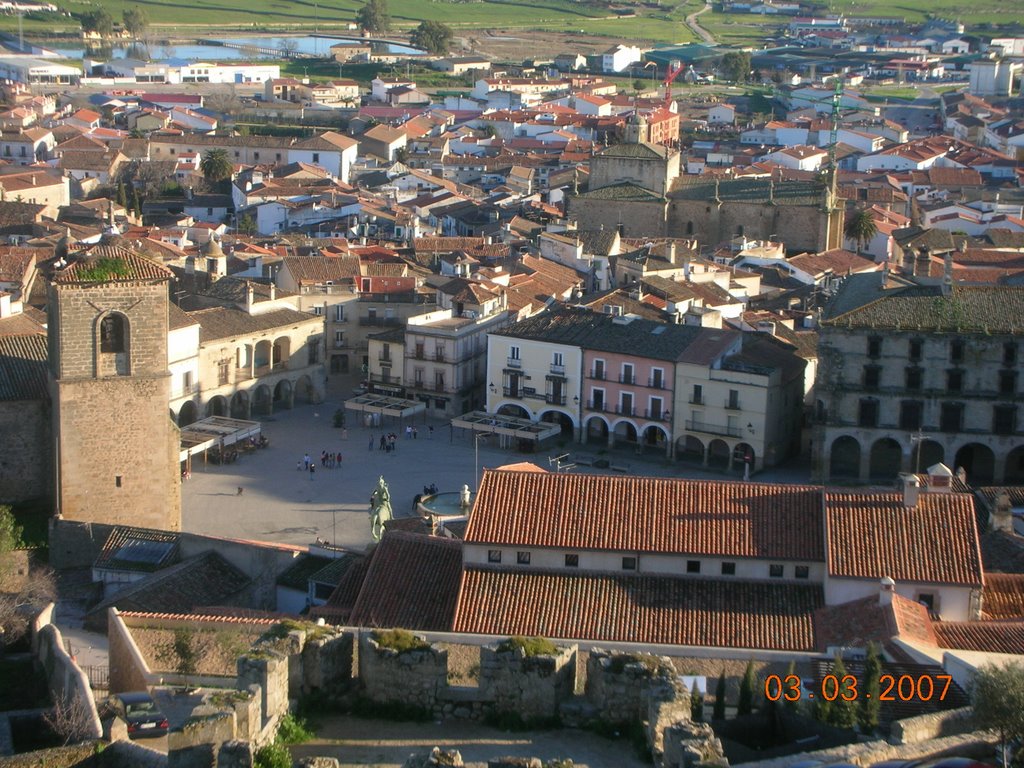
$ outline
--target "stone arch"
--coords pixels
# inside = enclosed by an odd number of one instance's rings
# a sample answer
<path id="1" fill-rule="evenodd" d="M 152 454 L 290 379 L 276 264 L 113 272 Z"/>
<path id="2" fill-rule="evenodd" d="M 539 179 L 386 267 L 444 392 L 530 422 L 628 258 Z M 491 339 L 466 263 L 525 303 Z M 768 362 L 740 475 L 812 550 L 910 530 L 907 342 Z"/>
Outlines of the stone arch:
<path id="1" fill-rule="evenodd" d="M 698 438 L 692 435 L 687 435 L 677 439 L 677 457 L 681 460 L 702 463 L 704 459 L 705 451 L 705 447 L 702 441 Z"/>
<path id="2" fill-rule="evenodd" d="M 945 449 L 943 445 L 935 440 L 925 439 L 918 444 L 913 446 L 911 457 L 913 462 L 914 471 L 923 471 L 937 463 L 944 463 L 945 459 Z"/>
<path id="3" fill-rule="evenodd" d="M 613 424 L 611 428 L 613 433 L 615 444 L 621 443 L 637 444 L 639 441 L 640 432 L 635 424 L 631 421 L 627 419 L 620 419 Z"/>
<path id="4" fill-rule="evenodd" d="M 903 453 L 900 444 L 893 438 L 885 437 L 875 441 L 871 448 L 870 457 L 869 474 L 871 479 L 882 480 L 896 478 L 901 470 Z"/>
<path id="5" fill-rule="evenodd" d="M 596 414 L 591 414 L 585 418 L 584 423 L 585 441 L 589 442 L 593 440 L 607 445 L 610 430 L 609 422 L 603 416 Z"/>
<path id="6" fill-rule="evenodd" d="M 572 435 L 576 425 L 574 417 L 569 414 L 559 410 L 549 409 L 541 413 L 539 420 L 545 422 L 559 424 L 563 435 Z"/>
<path id="7" fill-rule="evenodd" d="M 241 344 L 236 349 L 236 368 L 244 370 L 249 376 L 253 367 L 254 347 L 250 344 Z"/>
<path id="8" fill-rule="evenodd" d="M 198 407 L 194 401 L 189 400 L 183 403 L 178 414 L 177 421 L 179 427 L 183 427 L 193 423 L 198 420 L 199 416 L 198 411 Z"/>
<path id="9" fill-rule="evenodd" d="M 724 469 L 728 467 L 730 456 L 730 450 L 728 444 L 723 440 L 715 438 L 708 444 L 708 456 L 707 465 L 715 468 Z"/>
<path id="10" fill-rule="evenodd" d="M 665 445 L 670 439 L 670 434 L 664 426 L 659 424 L 650 424 L 644 428 L 642 435 L 642 443 L 645 448 L 650 448 L 664 451 Z"/>
<path id="11" fill-rule="evenodd" d="M 269 340 L 261 340 L 255 345 L 254 352 L 254 367 L 258 376 L 270 370 L 271 366 L 273 347 Z"/>
<path id="12" fill-rule="evenodd" d="M 238 390 L 233 395 L 230 402 L 230 413 L 232 418 L 241 419 L 248 419 L 250 415 L 250 402 L 248 393 L 243 390 Z"/>
<path id="13" fill-rule="evenodd" d="M 214 396 L 207 404 L 206 411 L 207 417 L 214 416 L 227 416 L 229 410 L 227 398 L 221 395 Z"/>
<path id="14" fill-rule="evenodd" d="M 291 353 L 291 339 L 287 336 L 281 336 L 274 340 L 272 349 L 273 357 L 273 365 L 274 369 L 280 369 L 287 368 Z"/>
<path id="15" fill-rule="evenodd" d="M 692 220 L 688 220 L 686 227 L 686 234 L 691 236 L 694 232 L 694 224 Z"/>
<path id="16" fill-rule="evenodd" d="M 840 477 L 855 478 L 859 477 L 861 457 L 861 447 L 857 439 L 848 435 L 844 435 L 835 439 L 831 445 L 829 457 L 829 477 Z"/>
<path id="17" fill-rule="evenodd" d="M 286 379 L 281 379 L 276 385 L 273 391 L 273 404 L 287 408 L 291 408 L 293 404 L 292 393 L 292 385 L 290 381 Z"/>
<path id="18" fill-rule="evenodd" d="M 307 375 L 302 375 L 295 383 L 294 387 L 293 402 L 299 403 L 310 404 L 315 403 L 315 390 L 311 378 Z"/>
<path id="19" fill-rule="evenodd" d="M 253 394 L 253 400 L 251 408 L 251 412 L 269 416 L 273 411 L 274 396 L 270 387 L 265 384 L 261 384 L 254 389 Z"/>
<path id="20" fill-rule="evenodd" d="M 992 449 L 980 443 L 969 443 L 962 446 L 955 454 L 955 469 L 963 467 L 967 474 L 967 479 L 970 484 L 975 485 L 994 482 L 995 458 Z"/>
<path id="21" fill-rule="evenodd" d="M 96 348 L 97 374 L 103 376 L 115 375 L 126 376 L 131 375 L 131 330 L 129 318 L 121 312 L 110 311 L 104 313 L 97 318 L 95 331 L 96 335 Z"/>
<path id="22" fill-rule="evenodd" d="M 530 420 L 533 420 L 532 415 L 524 406 L 518 403 L 503 403 L 495 410 L 496 415 L 501 415 Z"/>
<path id="23" fill-rule="evenodd" d="M 1024 445 L 1013 448 L 1007 455 L 1005 463 L 1004 481 L 1009 484 L 1024 484 Z"/>
<path id="24" fill-rule="evenodd" d="M 745 464 L 749 463 L 751 472 L 755 470 L 757 457 L 753 446 L 745 442 L 741 442 L 736 445 L 733 451 L 734 465 L 742 468 Z"/>

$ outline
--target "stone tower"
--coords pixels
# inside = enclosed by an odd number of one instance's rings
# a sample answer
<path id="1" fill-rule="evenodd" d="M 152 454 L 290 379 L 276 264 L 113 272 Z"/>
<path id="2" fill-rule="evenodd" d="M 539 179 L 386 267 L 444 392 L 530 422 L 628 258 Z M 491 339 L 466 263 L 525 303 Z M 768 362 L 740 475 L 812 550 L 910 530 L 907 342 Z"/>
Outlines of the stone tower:
<path id="1" fill-rule="evenodd" d="M 647 120 L 643 116 L 638 113 L 634 113 L 627 120 L 624 130 L 624 143 L 631 144 L 636 144 L 647 143 L 649 140 L 649 128 Z"/>
<path id="2" fill-rule="evenodd" d="M 107 243 L 73 256 L 71 265 L 54 277 L 48 292 L 48 328 L 51 395 L 53 404 L 57 510 L 65 519 L 178 530 L 181 522 L 179 452 L 179 433 L 168 414 L 170 375 L 168 368 L 168 284 L 173 275 L 168 269 L 116 244 Z"/>

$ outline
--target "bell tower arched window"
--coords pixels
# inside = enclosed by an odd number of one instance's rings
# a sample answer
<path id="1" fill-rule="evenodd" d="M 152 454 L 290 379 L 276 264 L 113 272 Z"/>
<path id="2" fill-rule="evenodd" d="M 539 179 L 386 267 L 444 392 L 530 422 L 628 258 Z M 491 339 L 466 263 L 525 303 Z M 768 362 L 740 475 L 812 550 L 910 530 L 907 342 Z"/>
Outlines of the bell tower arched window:
<path id="1" fill-rule="evenodd" d="M 118 314 L 110 314 L 102 319 L 100 326 L 100 351 L 104 353 L 122 353 L 126 351 L 126 328 L 125 318 Z"/>

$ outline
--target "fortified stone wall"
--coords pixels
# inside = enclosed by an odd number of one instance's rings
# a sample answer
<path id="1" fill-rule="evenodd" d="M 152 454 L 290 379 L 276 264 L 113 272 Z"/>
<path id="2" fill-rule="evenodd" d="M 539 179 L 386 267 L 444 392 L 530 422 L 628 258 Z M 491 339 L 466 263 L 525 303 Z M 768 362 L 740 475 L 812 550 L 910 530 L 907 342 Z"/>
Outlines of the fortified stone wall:
<path id="1" fill-rule="evenodd" d="M 44 671 L 48 686 L 55 705 L 73 708 L 83 713 L 88 723 L 88 738 L 98 738 L 102 737 L 102 729 L 89 681 L 86 675 L 71 658 L 66 651 L 61 633 L 54 624 L 45 624 L 39 628 L 32 646 L 36 648 L 36 658 Z"/>
<path id="2" fill-rule="evenodd" d="M 360 638 L 359 653 L 359 674 L 366 696 L 374 701 L 382 703 L 400 703 L 433 712 L 447 686 L 448 652 L 431 646 L 426 648 L 401 652 L 381 646 L 369 632 Z"/>
<path id="3" fill-rule="evenodd" d="M 926 714 L 893 722 L 891 728 L 892 741 L 898 744 L 913 744 L 937 738 L 967 733 L 974 729 L 975 725 L 972 720 L 972 709 L 968 707 L 954 710 Z"/>
<path id="4" fill-rule="evenodd" d="M 49 403 L 42 400 L 0 402 L 0 435 L 4 435 L 3 445 L 0 449 L 0 503 L 9 504 L 53 494 L 51 419 Z"/>
<path id="5" fill-rule="evenodd" d="M 585 695 L 587 699 L 596 709 L 600 719 L 609 723 L 624 723 L 647 719 L 651 692 L 666 687 L 676 694 L 681 684 L 676 682 L 676 674 L 670 660 L 665 657 L 623 654 L 593 649 L 587 661 Z"/>
<path id="6" fill-rule="evenodd" d="M 573 696 L 576 676 L 578 647 L 574 645 L 559 649 L 558 655 L 526 656 L 524 650 L 518 647 L 505 651 L 499 650 L 500 644 L 481 647 L 480 674 L 480 692 L 496 713 L 517 713 L 524 721 L 553 719 L 559 715 L 559 705 Z"/>
<path id="7" fill-rule="evenodd" d="M 337 633 L 330 635 L 311 638 L 307 641 L 302 653 L 303 680 L 302 685 L 304 694 L 314 691 L 327 691 L 347 684 L 352 678 L 354 639 L 352 633 Z"/>
<path id="8" fill-rule="evenodd" d="M 262 721 L 261 730 L 265 728 L 278 718 L 288 712 L 288 662 L 287 658 L 271 650 L 264 650 L 239 657 L 237 664 L 237 689 L 246 690 L 253 685 L 259 686 L 261 698 L 260 704 Z"/>

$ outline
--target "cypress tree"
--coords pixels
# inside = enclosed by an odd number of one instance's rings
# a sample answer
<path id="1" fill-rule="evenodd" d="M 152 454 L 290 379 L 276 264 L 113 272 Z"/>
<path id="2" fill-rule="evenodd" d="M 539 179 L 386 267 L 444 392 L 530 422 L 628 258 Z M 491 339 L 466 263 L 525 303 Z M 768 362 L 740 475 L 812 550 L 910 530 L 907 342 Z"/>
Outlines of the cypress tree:
<path id="1" fill-rule="evenodd" d="M 726 676 L 723 669 L 718 679 L 715 692 L 715 700 L 713 708 L 713 719 L 717 720 L 721 720 L 725 719 L 726 705 Z"/>
<path id="2" fill-rule="evenodd" d="M 739 716 L 751 714 L 753 710 L 753 703 L 755 692 L 755 688 L 757 680 L 752 659 L 747 665 L 740 685 L 737 712 Z"/>
<path id="3" fill-rule="evenodd" d="M 880 696 L 880 679 L 882 668 L 877 646 L 871 642 L 868 647 L 862 690 L 858 700 L 857 720 L 863 733 L 870 734 L 874 732 L 879 723 L 879 714 L 881 705 Z"/>

